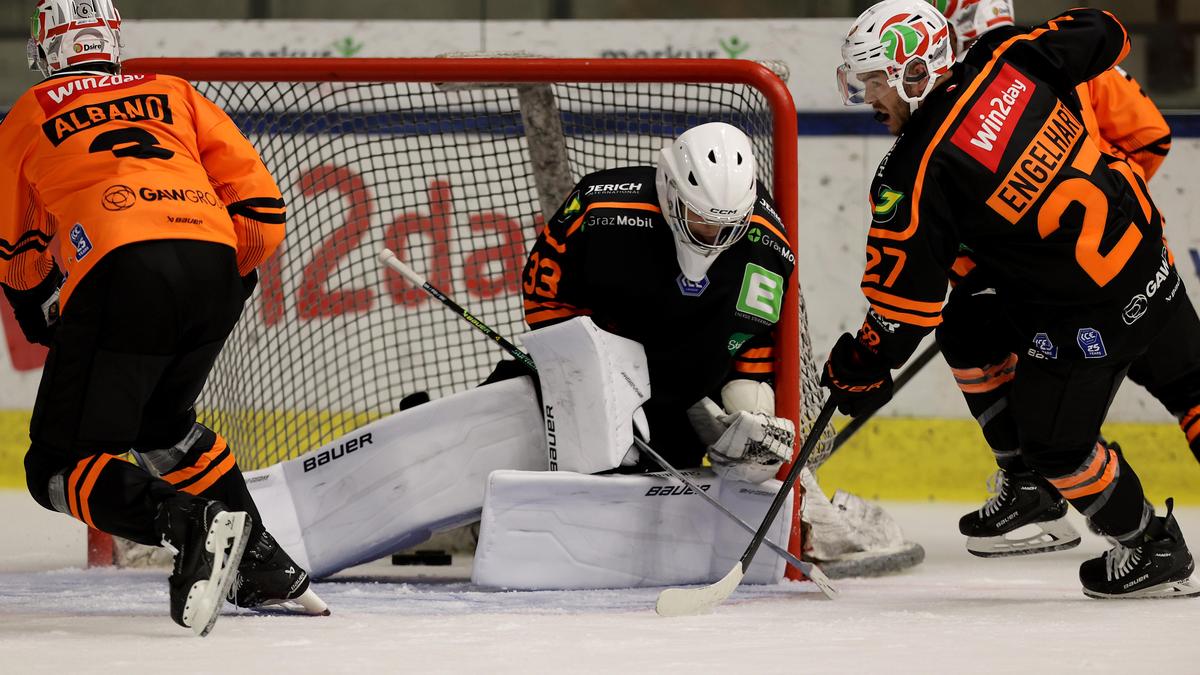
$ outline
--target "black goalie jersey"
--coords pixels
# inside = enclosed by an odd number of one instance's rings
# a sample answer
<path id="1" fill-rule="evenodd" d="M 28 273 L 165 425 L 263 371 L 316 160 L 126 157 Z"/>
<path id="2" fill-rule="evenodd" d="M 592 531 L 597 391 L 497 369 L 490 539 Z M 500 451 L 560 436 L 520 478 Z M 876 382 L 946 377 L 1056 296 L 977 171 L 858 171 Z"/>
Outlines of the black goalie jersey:
<path id="1" fill-rule="evenodd" d="M 1125 161 L 1103 153 L 1082 122 L 1076 87 L 1113 67 L 1129 50 L 1128 34 L 1114 17 L 1099 10 L 1074 10 L 1030 32 L 1014 34 L 996 47 L 987 61 L 955 65 L 949 80 L 927 97 L 880 166 L 871 188 L 872 221 L 867 244 L 867 265 L 861 286 L 871 306 L 863 335 L 896 367 L 910 355 L 920 337 L 939 324 L 949 271 L 961 246 L 994 284 L 1016 329 L 1014 351 L 1046 359 L 1100 359 L 1136 355 L 1155 334 L 1184 294 L 1170 254 L 1162 240 L 1162 218 L 1149 197 L 1143 178 Z"/>
<path id="2" fill-rule="evenodd" d="M 662 215 L 656 189 L 654 167 L 629 167 L 598 172 L 584 177 L 543 230 L 532 249 L 523 274 L 525 316 L 533 329 L 584 314 L 591 317 L 600 328 L 641 343 L 646 350 L 653 399 L 646 407 L 655 441 L 677 446 L 667 436 L 691 436 L 683 412 L 703 396 L 715 396 L 724 382 L 735 377 L 772 381 L 774 357 L 772 333 L 782 311 L 784 291 L 796 260 L 768 192 L 759 183 L 758 198 L 747 235 L 716 258 L 703 282 L 695 284 L 683 277 L 677 262 L 672 230 Z"/>

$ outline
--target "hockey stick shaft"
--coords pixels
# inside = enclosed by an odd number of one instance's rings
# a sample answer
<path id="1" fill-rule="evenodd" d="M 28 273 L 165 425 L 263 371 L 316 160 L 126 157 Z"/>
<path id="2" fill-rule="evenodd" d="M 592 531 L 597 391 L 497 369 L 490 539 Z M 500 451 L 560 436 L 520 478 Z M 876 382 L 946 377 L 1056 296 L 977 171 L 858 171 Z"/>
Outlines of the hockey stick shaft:
<path id="1" fill-rule="evenodd" d="M 936 341 L 925 349 L 896 377 L 893 387 L 893 393 L 898 392 L 941 351 Z M 838 433 L 834 440 L 830 455 L 835 452 L 860 430 L 863 425 L 873 417 L 880 408 L 876 408 L 853 419 Z"/>
<path id="2" fill-rule="evenodd" d="M 741 528 L 752 534 L 756 533 L 755 529 L 731 511 L 718 500 L 710 495 L 683 472 L 675 468 L 655 450 L 641 439 L 635 436 L 634 441 L 638 448 L 649 456 L 668 473 L 698 494 L 711 505 L 719 510 L 729 518 L 739 524 Z M 801 560 L 789 551 L 768 539 L 764 539 L 764 544 L 806 575 L 811 577 L 814 565 Z"/>
<path id="3" fill-rule="evenodd" d="M 504 349 L 517 360 L 532 370 L 537 370 L 530 356 L 481 321 L 475 316 L 448 297 L 395 255 L 390 249 L 384 248 L 379 253 L 380 260 L 389 267 L 399 273 L 411 283 L 419 287 L 463 318 L 478 330 Z"/>
<path id="4" fill-rule="evenodd" d="M 791 492 L 801 472 L 819 441 L 824 429 L 829 423 L 836 409 L 836 403 L 831 399 L 825 403 L 807 436 L 800 452 L 784 480 L 765 517 L 740 560 L 743 572 L 747 569 L 789 493 Z"/>
<path id="5" fill-rule="evenodd" d="M 810 430 L 799 454 L 785 478 L 766 515 L 741 558 L 722 579 L 713 584 L 697 588 L 668 588 L 661 592 L 656 603 L 656 612 L 661 616 L 671 617 L 695 615 L 711 611 L 731 595 L 740 584 L 754 556 L 783 504 L 836 410 L 836 405 L 831 398 L 824 405 Z"/>
<path id="6" fill-rule="evenodd" d="M 534 372 L 538 370 L 531 357 L 452 300 L 409 266 L 398 259 L 390 249 L 384 248 L 379 252 L 379 258 L 384 264 L 398 272 L 412 283 L 420 287 L 470 323 L 481 332 L 500 345 L 521 363 Z M 717 500 L 709 495 L 642 440 L 635 435 L 635 443 L 653 459 L 662 468 L 694 491 L 732 520 L 736 522 L 749 532 L 757 533 L 751 526 L 740 519 Z M 775 543 L 768 540 L 767 545 L 811 579 L 823 579 L 824 575 L 810 563 L 806 563 Z"/>

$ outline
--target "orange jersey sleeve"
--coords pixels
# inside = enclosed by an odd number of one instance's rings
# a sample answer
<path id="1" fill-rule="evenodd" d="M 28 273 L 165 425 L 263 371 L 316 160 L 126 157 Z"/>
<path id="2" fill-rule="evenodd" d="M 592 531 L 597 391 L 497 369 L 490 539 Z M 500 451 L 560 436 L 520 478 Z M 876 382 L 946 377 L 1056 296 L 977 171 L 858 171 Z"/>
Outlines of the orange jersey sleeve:
<path id="1" fill-rule="evenodd" d="M 233 127 L 212 132 L 227 119 L 183 80 L 166 76 L 74 73 L 45 80 L 24 94 L 0 126 L 0 164 L 5 168 L 0 193 L 5 221 L 0 226 L 0 280 L 13 288 L 34 286 L 55 261 L 67 277 L 60 298 L 65 307 L 73 289 L 104 256 L 119 247 L 144 240 L 178 239 L 211 241 L 237 248 L 239 264 L 262 261 L 278 242 L 282 226 L 281 195 L 248 142 Z M 280 222 L 258 225 L 234 222 L 237 213 L 250 208 Z M 266 199 L 256 207 L 225 203 L 234 192 L 244 199 Z"/>
<path id="2" fill-rule="evenodd" d="M 236 233 L 239 271 L 245 275 L 268 259 L 284 238 L 285 204 L 276 182 L 266 168 L 257 152 L 225 112 L 193 89 L 193 102 L 197 124 L 197 138 L 201 161 L 220 198 L 226 205 Z"/>
<path id="3" fill-rule="evenodd" d="M 1081 100 L 1085 125 L 1094 138 L 1101 142 L 1101 151 L 1129 160 L 1148 182 L 1158 169 L 1169 151 L 1171 143 L 1171 130 L 1163 115 L 1132 77 L 1118 67 L 1109 70 L 1078 87 L 1077 92 Z"/>

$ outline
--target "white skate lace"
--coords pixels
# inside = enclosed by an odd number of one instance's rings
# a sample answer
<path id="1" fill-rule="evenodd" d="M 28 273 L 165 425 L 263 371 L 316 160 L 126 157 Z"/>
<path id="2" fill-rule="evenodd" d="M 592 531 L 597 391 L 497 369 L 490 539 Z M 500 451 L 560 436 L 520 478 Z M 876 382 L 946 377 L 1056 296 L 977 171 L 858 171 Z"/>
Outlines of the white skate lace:
<path id="1" fill-rule="evenodd" d="M 1006 472 L 1002 470 L 997 470 L 987 481 L 988 492 L 993 496 L 980 508 L 978 512 L 981 517 L 985 518 L 989 517 L 998 511 L 1001 505 L 1005 495 L 1007 482 Z"/>
<path id="2" fill-rule="evenodd" d="M 1127 575 L 1140 560 L 1141 554 L 1139 548 L 1131 548 L 1118 544 L 1105 554 L 1107 580 L 1112 581 Z"/>

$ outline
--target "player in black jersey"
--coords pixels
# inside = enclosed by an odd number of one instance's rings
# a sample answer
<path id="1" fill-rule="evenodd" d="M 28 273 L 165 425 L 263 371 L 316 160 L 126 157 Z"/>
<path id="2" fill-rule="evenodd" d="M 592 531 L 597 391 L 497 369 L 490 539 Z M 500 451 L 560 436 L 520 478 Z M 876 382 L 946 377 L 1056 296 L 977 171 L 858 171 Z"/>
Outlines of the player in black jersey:
<path id="1" fill-rule="evenodd" d="M 651 398 L 644 406 L 658 451 L 677 466 L 699 466 L 706 446 L 716 443 L 707 429 L 697 432 L 688 416 L 722 417 L 727 427 L 739 416 L 763 441 L 753 451 L 709 452 L 714 466 L 739 478 L 760 481 L 774 476 L 781 462 L 790 459 L 790 442 L 772 442 L 772 433 L 787 441 L 792 422 L 774 417 L 772 384 L 774 369 L 773 330 L 781 314 L 785 289 L 796 259 L 767 189 L 758 181 L 750 141 L 740 130 L 726 123 L 709 123 L 692 128 L 661 150 L 658 165 L 605 170 L 585 176 L 546 225 L 531 250 L 523 275 L 526 320 L 534 329 L 579 316 L 590 316 L 598 327 L 644 345 L 651 382 Z M 721 400 L 725 410 L 716 409 L 712 400 Z"/>
<path id="2" fill-rule="evenodd" d="M 1172 514 L 1156 517 L 1129 462 L 1096 440 L 1111 399 L 1133 361 L 1150 348 L 1188 299 L 1162 237 L 1162 220 L 1141 179 L 1125 160 L 1103 154 L 1083 123 L 1075 87 L 1116 65 L 1130 49 L 1127 33 L 1114 16 L 1098 10 L 1073 10 L 1032 31 L 1019 33 L 996 46 L 987 62 L 953 64 L 946 20 L 923 0 L 885 0 L 859 17 L 845 42 L 839 78 L 847 102 L 868 102 L 899 139 L 880 165 L 871 188 L 872 216 L 862 288 L 871 308 L 857 336 L 842 335 L 827 361 L 822 379 L 843 412 L 858 414 L 890 399 L 892 369 L 904 364 L 922 337 L 940 324 L 948 274 L 963 246 L 993 286 L 1000 315 L 993 325 L 1022 357 L 1013 367 L 1010 402 L 1024 461 L 1118 544 L 1080 567 L 1084 593 L 1094 597 L 1138 597 L 1200 594 L 1200 586 L 1190 578 L 1195 566 Z"/>
<path id="3" fill-rule="evenodd" d="M 1072 547 L 1081 540 L 1066 518 L 1066 503 L 1052 486 L 1029 469 L 1020 455 L 1017 430 L 1007 401 L 1016 360 L 1037 355 L 1010 353 L 1011 345 L 985 328 L 1003 313 L 995 310 L 996 296 L 988 293 L 991 284 L 977 271 L 969 253 L 961 251 L 950 276 L 955 286 L 936 332 L 938 343 L 970 408 L 994 454 L 999 469 L 990 483 L 995 494 L 979 509 L 964 516 L 959 522 L 970 552 L 983 556 L 1027 554 Z M 1169 151 L 1172 134 L 1165 118 L 1135 81 L 1118 66 L 1076 87 L 1083 123 L 1104 154 L 1121 158 L 1148 183 Z M 1145 388 L 1178 418 L 1195 456 L 1200 461 L 1200 322 L 1192 305 L 1183 303 L 1153 347 L 1133 362 L 1127 377 Z M 983 0 L 976 4 L 944 3 L 940 6 L 958 40 L 956 52 L 959 59 L 983 67 L 991 58 L 993 49 L 1024 30 L 1015 25 L 1011 0 Z M 1030 523 L 1043 531 L 1025 536 L 1017 532 Z M 1107 445 L 1120 452 L 1115 442 Z"/>

